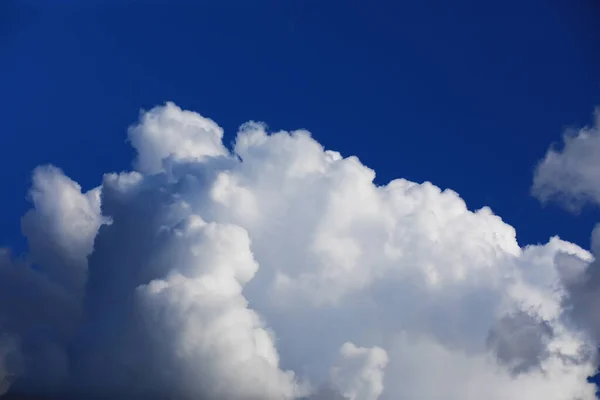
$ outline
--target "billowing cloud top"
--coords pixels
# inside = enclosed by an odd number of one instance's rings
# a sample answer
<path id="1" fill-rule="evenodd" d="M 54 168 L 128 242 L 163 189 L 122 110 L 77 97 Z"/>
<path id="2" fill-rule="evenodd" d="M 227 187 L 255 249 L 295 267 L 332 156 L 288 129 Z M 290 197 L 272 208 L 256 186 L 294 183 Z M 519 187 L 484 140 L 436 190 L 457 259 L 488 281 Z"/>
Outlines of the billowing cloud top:
<path id="1" fill-rule="evenodd" d="M 273 399 L 348 399 L 353 400 L 440 399 L 450 400 L 491 399 L 592 400 L 596 388 L 585 379 L 595 372 L 600 323 L 590 325 L 586 309 L 598 291 L 588 276 L 593 254 L 555 237 L 545 244 L 520 248 L 513 229 L 487 208 L 472 212 L 455 192 L 399 179 L 381 187 L 373 184 L 375 173 L 354 157 L 345 158 L 336 152 L 326 150 L 305 131 L 267 133 L 265 125 L 251 122 L 241 127 L 231 152 L 222 143 L 223 131 L 215 122 L 169 103 L 142 114 L 139 123 L 129 129 L 130 141 L 137 151 L 134 172 L 107 173 L 98 187 L 87 192 L 53 166 L 36 168 L 30 195 L 34 207 L 23 219 L 23 231 L 29 241 L 29 255 L 21 261 L 5 250 L 0 256 L 0 390 L 22 393 L 128 398 L 268 400 Z"/>

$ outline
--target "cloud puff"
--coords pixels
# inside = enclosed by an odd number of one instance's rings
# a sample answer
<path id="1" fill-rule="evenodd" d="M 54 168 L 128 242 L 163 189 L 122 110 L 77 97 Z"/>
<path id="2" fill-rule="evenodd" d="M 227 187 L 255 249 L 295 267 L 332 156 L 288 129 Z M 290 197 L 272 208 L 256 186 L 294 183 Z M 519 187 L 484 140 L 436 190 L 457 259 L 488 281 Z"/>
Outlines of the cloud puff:
<path id="1" fill-rule="evenodd" d="M 389 360 L 386 351 L 378 347 L 368 348 L 358 347 L 350 342 L 345 342 L 340 349 L 340 357 L 339 366 L 332 367 L 332 381 L 339 389 L 342 395 L 351 400 L 361 399 L 368 400 L 377 400 L 383 391 L 383 386 L 384 370 Z"/>
<path id="2" fill-rule="evenodd" d="M 27 238 L 33 262 L 38 264 L 53 281 L 62 285 L 69 292 L 82 294 L 85 284 L 87 265 L 87 256 L 91 253 L 95 236 L 103 220 L 100 211 L 100 192 L 99 187 L 83 194 L 79 185 L 64 175 L 62 171 L 52 166 L 38 167 L 33 173 L 33 183 L 29 196 L 34 206 L 22 219 L 22 232 Z"/>
<path id="3" fill-rule="evenodd" d="M 130 128 L 129 133 L 129 139 L 131 143 L 138 151 L 138 156 L 135 162 L 136 168 L 143 173 L 155 173 L 161 170 L 163 160 L 170 157 L 180 160 L 194 160 L 198 161 L 204 158 L 227 154 L 222 142 L 223 130 L 212 120 L 205 118 L 194 112 L 183 110 L 171 102 L 167 102 L 164 107 L 156 108 L 141 114 L 140 123 Z"/>
<path id="4" fill-rule="evenodd" d="M 568 208 L 574 210 L 586 203 L 600 204 L 600 108 L 595 111 L 595 120 L 593 126 L 583 128 L 577 131 L 572 130 L 566 133 L 563 138 L 564 144 L 561 150 L 551 147 L 536 168 L 532 190 L 534 195 L 542 201 L 557 201 Z"/>
<path id="5" fill-rule="evenodd" d="M 236 399 L 446 399 L 450 400 L 527 398 L 592 400 L 596 388 L 585 379 L 595 371 L 597 338 L 565 312 L 572 282 L 579 282 L 593 258 L 589 252 L 554 237 L 545 245 L 519 247 L 514 230 L 487 208 L 471 212 L 456 192 L 400 179 L 378 187 L 372 182 L 376 173 L 354 158 L 325 149 L 305 131 L 268 133 L 263 123 L 244 123 L 230 152 L 222 143 L 222 129 L 212 121 L 169 103 L 142 114 L 139 123 L 129 129 L 130 141 L 138 153 L 134 172 L 106 173 L 99 187 L 86 192 L 56 168 L 45 167 L 35 170 L 31 197 L 35 207 L 23 219 L 23 229 L 31 244 L 28 259 L 20 261 L 6 255 L 0 265 L 0 327 L 2 332 L 0 374 L 13 384 L 10 392 L 49 392 L 129 398 Z"/>

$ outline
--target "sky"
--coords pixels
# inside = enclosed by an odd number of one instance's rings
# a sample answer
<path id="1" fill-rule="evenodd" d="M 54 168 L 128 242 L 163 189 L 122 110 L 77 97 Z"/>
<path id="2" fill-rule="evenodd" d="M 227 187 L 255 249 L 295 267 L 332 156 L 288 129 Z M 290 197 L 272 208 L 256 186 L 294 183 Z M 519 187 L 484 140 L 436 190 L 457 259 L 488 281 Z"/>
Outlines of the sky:
<path id="1" fill-rule="evenodd" d="M 490 5 L 475 1 L 369 2 L 258 1 L 251 5 L 236 1 L 215 2 L 173 1 L 166 7 L 163 1 L 9 1 L 2 4 L 2 62 L 0 67 L 4 132 L 0 142 L 3 181 L 14 190 L 3 196 L 6 211 L 1 214 L 2 238 L 11 245 L 19 228 L 18 217 L 28 208 L 23 196 L 33 168 L 40 163 L 55 162 L 85 187 L 92 186 L 106 169 L 117 170 L 128 168 L 132 152 L 123 140 L 126 128 L 140 112 L 168 100 L 220 122 L 230 142 L 238 126 L 249 119 L 264 121 L 273 129 L 308 129 L 324 146 L 358 158 L 377 171 L 377 181 L 383 183 L 400 176 L 419 182 L 430 180 L 440 187 L 456 189 L 473 209 L 487 205 L 517 229 L 521 243 L 538 243 L 555 234 L 587 247 L 592 224 L 587 213 L 576 219 L 554 207 L 542 208 L 530 195 L 531 173 L 551 142 L 559 141 L 565 127 L 589 124 L 594 107 L 600 103 L 600 36 L 597 31 L 598 5 L 594 1 L 551 2 L 540 0 L 495 2 Z"/>
<path id="2" fill-rule="evenodd" d="M 328 381 L 337 393 L 352 400 L 439 397 L 421 379 L 433 377 L 448 389 L 445 398 L 464 400 L 485 389 L 513 398 L 516 392 L 552 399 L 584 393 L 575 382 L 595 364 L 591 359 L 568 353 L 577 366 L 556 378 L 558 360 L 576 345 L 596 346 L 600 325 L 589 312 L 600 297 L 593 284 L 573 278 L 594 264 L 593 226 L 600 220 L 599 128 L 594 128 L 594 108 L 600 105 L 600 4 L 592 0 L 479 2 L 475 0 L 402 2 L 382 1 L 149 1 L 7 0 L 0 3 L 0 107 L 3 125 L 0 137 L 0 177 L 4 183 L 0 214 L 0 245 L 11 248 L 68 294 L 63 297 L 36 276 L 7 275 L 16 282 L 4 302 L 24 293 L 40 293 L 53 307 L 24 321 L 15 316 L 37 303 L 29 297 L 20 300 L 23 308 L 0 309 L 5 331 L 23 341 L 17 348 L 37 365 L 57 348 L 66 349 L 61 366 L 82 363 L 79 375 L 63 378 L 86 389 L 99 386 L 123 389 L 118 367 L 98 378 L 97 365 L 121 365 L 103 354 L 120 352 L 142 335 L 124 312 L 111 319 L 106 316 L 122 303 L 142 308 L 159 335 L 131 348 L 131 357 L 139 363 L 159 360 L 177 371 L 183 394 L 227 395 L 237 399 L 315 396 L 305 385 Z M 182 333 L 224 326 L 213 317 L 222 310 L 243 335 L 225 344 L 200 334 L 182 364 L 171 356 L 185 341 Z M 249 380 L 238 381 L 239 392 L 194 384 L 183 365 L 192 365 L 210 380 L 228 383 L 247 372 L 239 363 L 228 363 L 242 353 L 258 365 L 255 378 L 272 384 L 266 388 L 254 388 Z M 151 251 L 149 232 L 160 231 L 155 225 L 135 222 L 160 220 L 168 229 L 152 257 L 174 261 L 172 270 L 138 254 Z M 18 388 L 43 388 L 57 377 L 30 366 Z M 322 342 L 296 332 L 308 324 L 341 327 L 346 334 L 323 334 Z M 505 376 L 481 367 L 480 342 L 509 373 Z M 419 361 L 418 352 L 458 366 L 456 372 L 441 372 Z M 165 210 L 164 191 L 191 204 L 191 211 Z M 392 313 L 399 314 L 409 338 L 389 334 L 399 329 L 380 322 Z M 409 368 L 416 370 L 408 388 L 396 387 L 390 377 Z M 155 359 L 135 358 L 155 344 L 156 337 L 170 339 Z M 468 394 L 454 385 L 474 370 L 483 371 Z M 540 364 L 568 390 L 545 385 L 535 370 Z M 401 274 L 394 270 L 396 257 L 423 268 Z M 197 295 L 191 277 L 219 282 Z M 161 375 L 156 386 L 140 390 L 172 390 L 175 381 Z M 351 323 L 353 313 L 372 322 L 373 330 L 360 329 Z M 567 297 L 553 299 L 548 284 L 558 280 Z M 391 307 L 419 299 L 414 313 Z M 1 255 L 0 267 L 29 268 Z M 432 184 L 459 194 L 441 193 L 428 184 L 412 189 L 408 182 Z M 208 256 L 191 256 L 195 239 Z M 211 360 L 216 372 L 207 372 L 197 359 Z M 506 384 L 509 374 L 523 374 L 519 384 Z M 266 134 L 280 130 L 311 132 L 279 136 Z M 125 339 L 114 338 L 108 326 L 126 332 Z M 562 135 L 572 128 L 575 139 L 563 145 Z M 130 264 L 140 270 L 131 276 L 120 271 Z M 468 213 L 488 206 L 502 221 L 484 212 Z M 38 324 L 54 334 L 29 333 Z M 210 266 L 190 276 L 193 263 Z M 105 178 L 103 174 L 133 170 L 138 172 Z M 314 349 L 305 354 L 293 345 L 297 342 Z M 91 335 L 99 345 L 85 353 Z M 500 283 L 508 273 L 519 283 Z M 185 309 L 201 310 L 187 321 Z M 142 370 L 139 377 L 157 376 L 155 371 Z M 580 339 L 578 325 L 593 339 Z M 331 373 L 320 371 L 317 365 L 331 365 Z M 521 360 L 522 348 L 535 349 Z M 484 315 L 504 311 L 492 321 Z M 220 301 L 202 303 L 218 293 Z M 448 264 L 450 274 L 435 268 Z M 384 186 L 398 177 L 407 181 Z M 143 300 L 131 297 L 132 286 Z M 307 182 L 303 174 L 320 176 Z M 527 252 L 519 246 L 536 245 Z"/>

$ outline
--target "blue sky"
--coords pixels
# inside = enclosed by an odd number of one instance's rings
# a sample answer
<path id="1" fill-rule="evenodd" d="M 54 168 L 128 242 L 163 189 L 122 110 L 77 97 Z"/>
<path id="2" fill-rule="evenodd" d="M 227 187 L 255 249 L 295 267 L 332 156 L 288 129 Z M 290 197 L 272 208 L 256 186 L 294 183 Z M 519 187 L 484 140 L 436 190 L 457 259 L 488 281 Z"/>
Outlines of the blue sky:
<path id="1" fill-rule="evenodd" d="M 589 123 L 594 106 L 600 103 L 600 37 L 594 24 L 599 10 L 593 1 L 551 2 L 541 0 L 493 2 L 485 5 L 475 0 L 403 2 L 379 1 L 262 1 L 249 3 L 238 1 L 147 1 L 3 1 L 2 6 L 0 84 L 3 131 L 0 144 L 0 169 L 5 189 L 0 224 L 3 243 L 18 243 L 19 218 L 28 207 L 24 197 L 33 167 L 43 162 L 55 163 L 83 185 L 93 186 L 104 171 L 127 169 L 132 153 L 125 141 L 126 127 L 135 121 L 139 110 L 171 100 L 220 122 L 231 139 L 238 125 L 250 119 L 266 121 L 272 129 L 307 128 L 324 145 L 355 156 L 377 171 L 379 183 L 401 176 L 418 182 L 426 180 L 458 191 L 472 209 L 487 205 L 517 228 L 520 243 L 536 243 L 556 234 L 586 246 L 594 218 L 587 213 L 576 218 L 551 205 L 543 209 L 529 194 L 533 168 L 551 142 L 558 141 L 564 127 Z"/>
<path id="2" fill-rule="evenodd" d="M 34 167 L 47 163 L 55 164 L 87 190 L 97 186 L 104 172 L 129 170 L 134 151 L 126 140 L 128 126 L 136 122 L 140 112 L 169 101 L 213 119 L 225 129 L 225 143 L 231 143 L 239 125 L 249 120 L 265 121 L 271 130 L 307 128 L 320 143 L 347 156 L 354 155 L 377 172 L 376 183 L 383 184 L 400 177 L 456 190 L 472 210 L 486 205 L 516 228 L 519 244 L 545 243 L 553 234 L 588 248 L 593 225 L 600 220 L 600 212 L 590 206 L 576 216 L 553 204 L 544 207 L 530 195 L 534 169 L 552 143 L 559 143 L 564 129 L 591 123 L 594 108 L 600 105 L 600 5 L 592 0 L 420 1 L 261 1 L 7 0 L 0 2 L 0 104 L 2 127 L 0 138 L 0 171 L 3 187 L 0 217 L 0 243 L 24 252 L 25 240 L 20 236 L 21 217 L 30 207 L 26 197 Z M 123 260 L 111 246 L 112 242 L 136 247 L 135 237 L 119 237 L 118 231 L 108 231 L 100 241 L 101 252 L 90 259 L 90 271 L 114 257 L 116 275 Z M 470 334 L 470 317 L 459 302 L 448 319 L 432 318 L 441 324 L 449 321 Z M 293 360 L 296 354 L 285 346 L 286 325 L 277 326 L 276 313 L 259 301 L 267 318 L 283 334 L 282 359 Z M 483 287 L 481 292 L 464 294 L 476 313 Z M 40 175 L 63 190 L 54 170 L 47 170 Z M 477 264 L 477 237 L 472 243 L 462 243 Z M 274 260 L 284 265 L 290 254 L 275 254 Z M 30 235 L 44 238 L 43 230 L 30 229 Z M 102 269 L 89 279 L 102 282 Z M 413 301 L 427 307 L 437 302 Z M 88 252 L 81 252 L 86 269 Z M 376 348 L 360 348 L 367 355 Z M 469 341 L 468 336 L 447 340 Z M 518 324 L 532 323 L 524 317 Z M 369 231 L 362 239 L 369 243 Z M 443 296 L 435 300 L 445 305 Z"/>
<path id="3" fill-rule="evenodd" d="M 126 127 L 135 121 L 139 110 L 171 100 L 219 121 L 231 138 L 238 125 L 250 119 L 266 121 L 272 129 L 307 128 L 324 146 L 333 147 L 347 155 L 354 154 L 377 171 L 379 183 L 401 176 L 416 181 L 430 180 L 437 185 L 457 190 L 472 209 L 487 205 L 517 228 L 520 243 L 540 242 L 555 233 L 586 246 L 593 218 L 575 218 L 551 206 L 544 210 L 529 194 L 533 168 L 551 142 L 559 140 L 563 127 L 588 123 L 595 105 L 600 103 L 600 36 L 594 26 L 594 2 L 505 1 L 483 6 L 480 2 L 463 0 L 455 2 L 263 1 L 251 6 L 236 1 L 218 2 L 162 1 L 137 2 L 11 1 L 3 3 L 2 63 L 0 67 L 3 119 L 0 162 L 6 190 L 0 224 L 5 242 L 14 243 L 20 217 L 27 206 L 24 196 L 32 169 L 41 162 L 54 162 L 83 185 L 95 183 L 103 171 L 127 169 L 132 156 L 124 141 Z"/>

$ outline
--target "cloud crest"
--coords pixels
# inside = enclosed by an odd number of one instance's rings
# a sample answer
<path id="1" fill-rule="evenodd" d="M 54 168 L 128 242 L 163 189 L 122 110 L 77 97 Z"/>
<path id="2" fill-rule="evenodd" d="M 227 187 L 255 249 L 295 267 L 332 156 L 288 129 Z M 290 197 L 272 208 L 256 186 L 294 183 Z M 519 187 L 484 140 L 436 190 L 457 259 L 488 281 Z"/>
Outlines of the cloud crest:
<path id="1" fill-rule="evenodd" d="M 213 121 L 169 103 L 142 114 L 139 123 L 129 129 L 130 142 L 138 152 L 134 172 L 107 173 L 99 186 L 87 193 L 55 167 L 39 167 L 34 173 L 32 195 L 33 209 L 23 218 L 23 231 L 30 243 L 29 260 L 20 261 L 6 255 L 0 261 L 0 330 L 8 340 L 0 342 L 0 373 L 6 381 L 16 378 L 11 391 L 90 393 L 131 397 L 261 399 L 322 399 L 328 396 L 357 400 L 416 398 L 457 400 L 527 398 L 594 400 L 594 386 L 585 379 L 595 371 L 597 339 L 564 313 L 572 282 L 579 282 L 593 258 L 589 252 L 554 237 L 545 245 L 518 247 L 514 229 L 486 208 L 471 213 L 456 192 L 400 179 L 381 187 L 373 184 L 375 173 L 355 158 L 326 150 L 305 131 L 267 133 L 265 125 L 251 122 L 241 127 L 231 153 L 222 144 L 223 130 Z M 44 310 L 30 294 L 44 300 Z"/>

